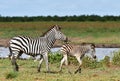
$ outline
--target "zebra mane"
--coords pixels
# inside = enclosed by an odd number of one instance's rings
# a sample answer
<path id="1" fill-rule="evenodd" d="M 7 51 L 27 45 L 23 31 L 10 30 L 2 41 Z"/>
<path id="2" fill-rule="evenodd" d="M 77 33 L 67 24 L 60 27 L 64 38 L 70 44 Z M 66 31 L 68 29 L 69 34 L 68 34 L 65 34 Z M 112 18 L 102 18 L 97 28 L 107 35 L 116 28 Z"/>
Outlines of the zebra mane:
<path id="1" fill-rule="evenodd" d="M 86 43 L 84 42 L 79 45 L 84 45 L 82 46 L 86 45 L 90 45 L 95 48 L 95 44 L 93 43 Z"/>
<path id="2" fill-rule="evenodd" d="M 52 26 L 45 32 L 39 37 L 41 37 L 45 36 L 47 32 L 48 32 L 55 27 L 57 31 L 58 30 L 61 30 L 61 27 L 57 25 L 54 25 Z"/>

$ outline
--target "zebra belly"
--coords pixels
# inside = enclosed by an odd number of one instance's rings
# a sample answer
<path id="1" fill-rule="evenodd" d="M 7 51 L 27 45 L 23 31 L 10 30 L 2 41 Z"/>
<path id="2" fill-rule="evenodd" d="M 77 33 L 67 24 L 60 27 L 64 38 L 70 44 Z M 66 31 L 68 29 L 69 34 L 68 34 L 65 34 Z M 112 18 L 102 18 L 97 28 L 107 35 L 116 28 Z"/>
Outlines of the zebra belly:
<path id="1" fill-rule="evenodd" d="M 71 50 L 69 53 L 70 56 L 76 56 L 80 54 L 80 52 L 75 50 Z"/>
<path id="2" fill-rule="evenodd" d="M 41 54 L 42 52 L 38 50 L 31 50 L 31 51 L 26 53 L 29 55 L 35 56 Z"/>

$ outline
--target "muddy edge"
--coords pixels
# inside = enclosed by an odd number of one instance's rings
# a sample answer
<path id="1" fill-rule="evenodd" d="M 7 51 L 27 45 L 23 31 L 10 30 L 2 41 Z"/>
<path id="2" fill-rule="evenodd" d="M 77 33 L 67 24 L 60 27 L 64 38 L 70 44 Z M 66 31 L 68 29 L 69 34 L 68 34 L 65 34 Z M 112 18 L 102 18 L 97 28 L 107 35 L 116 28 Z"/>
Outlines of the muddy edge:
<path id="1" fill-rule="evenodd" d="M 95 44 L 96 48 L 120 48 L 120 44 Z M 11 39 L 0 39 L 0 47 L 8 47 L 9 45 L 9 40 Z M 54 47 L 59 47 L 63 44 L 59 41 L 57 41 L 54 45 Z M 72 39 L 71 40 L 72 42 Z"/>

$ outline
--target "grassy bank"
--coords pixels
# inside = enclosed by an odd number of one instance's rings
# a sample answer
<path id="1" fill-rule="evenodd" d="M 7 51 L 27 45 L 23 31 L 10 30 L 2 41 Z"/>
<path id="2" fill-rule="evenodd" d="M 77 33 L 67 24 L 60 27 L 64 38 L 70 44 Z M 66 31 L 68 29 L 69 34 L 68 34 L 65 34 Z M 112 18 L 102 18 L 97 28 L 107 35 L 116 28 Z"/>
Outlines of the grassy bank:
<path id="1" fill-rule="evenodd" d="M 13 72 L 10 61 L 7 59 L 2 59 L 4 60 L 0 60 L 0 81 L 119 81 L 120 79 L 120 67 L 108 67 L 110 68 L 106 67 L 107 68 L 102 67 L 93 69 L 86 68 L 82 68 L 82 72 L 81 74 L 77 73 L 79 74 L 68 74 L 67 70 L 64 66 L 63 68 L 63 72 L 62 73 L 58 73 L 59 67 L 59 63 L 50 64 L 50 68 L 53 73 L 45 73 L 46 69 L 45 68 L 44 62 L 41 69 L 41 73 L 39 73 L 35 70 L 37 70 L 37 66 L 38 62 L 33 62 L 33 60 L 18 60 L 19 65 L 20 67 L 20 71 L 16 73 L 14 72 Z M 69 67 L 73 73 L 73 70 L 74 72 L 77 67 L 76 65 L 70 65 Z"/>
<path id="2" fill-rule="evenodd" d="M 115 52 L 110 62 L 110 58 L 109 56 L 105 56 L 104 59 L 100 60 L 101 61 L 94 60 L 89 57 L 84 57 L 83 60 L 82 69 L 81 73 L 74 74 L 75 71 L 78 67 L 78 63 L 76 59 L 71 57 L 69 57 L 69 68 L 72 73 L 73 74 L 69 74 L 66 66 L 63 65 L 63 67 L 62 72 L 59 72 L 60 61 L 62 57 L 63 56 L 58 53 L 54 54 L 49 54 L 49 64 L 51 73 L 46 73 L 46 69 L 44 61 L 42 64 L 41 71 L 39 74 L 37 71 L 37 66 L 39 62 L 33 62 L 35 61 L 28 59 L 30 60 L 17 60 L 17 62 L 19 66 L 19 72 L 13 72 L 13 69 L 11 63 L 9 59 L 0 59 L 0 81 L 119 81 L 120 79 L 120 52 Z"/>
<path id="3" fill-rule="evenodd" d="M 71 39 L 72 42 L 76 43 L 85 42 L 102 43 L 120 43 L 120 36 L 119 38 L 120 34 L 120 22 L 0 22 L 0 38 L 10 38 L 14 36 L 21 35 L 25 35 L 29 36 L 36 37 L 40 35 L 44 32 L 50 28 L 50 26 L 57 24 L 61 26 L 62 28 L 63 26 L 62 30 L 66 35 L 67 36 Z"/>

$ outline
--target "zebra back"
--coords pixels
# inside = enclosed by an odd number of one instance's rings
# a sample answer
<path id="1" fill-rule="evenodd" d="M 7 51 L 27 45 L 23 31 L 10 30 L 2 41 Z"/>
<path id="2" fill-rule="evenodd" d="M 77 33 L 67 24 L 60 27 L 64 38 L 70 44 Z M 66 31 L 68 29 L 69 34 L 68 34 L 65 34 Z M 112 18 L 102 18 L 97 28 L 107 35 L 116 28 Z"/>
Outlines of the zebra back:
<path id="1" fill-rule="evenodd" d="M 74 54 L 79 53 L 80 54 L 84 54 L 88 52 L 92 49 L 95 51 L 95 45 L 93 44 L 86 44 L 74 45 L 67 43 L 69 44 L 66 44 L 62 45 L 61 50 L 62 53 L 65 54 L 73 55 L 74 57 Z"/>

